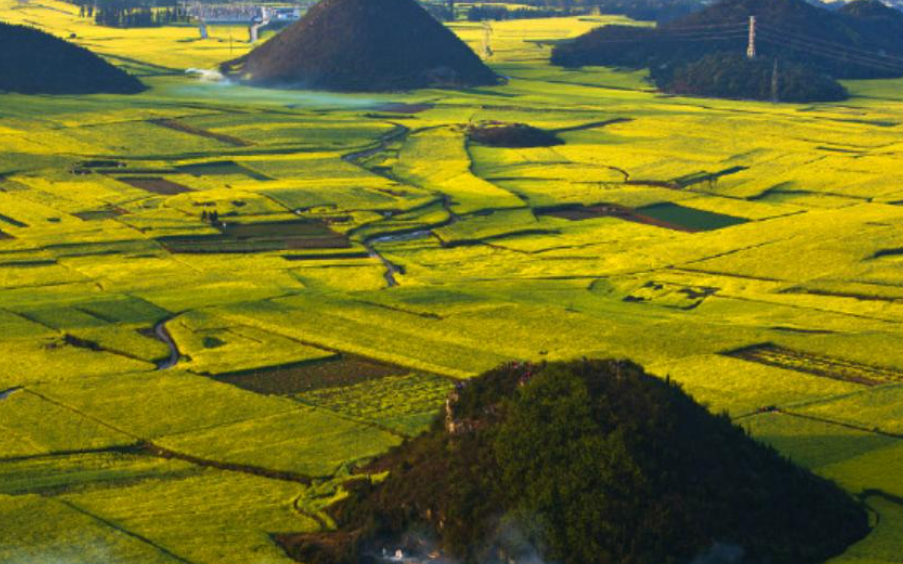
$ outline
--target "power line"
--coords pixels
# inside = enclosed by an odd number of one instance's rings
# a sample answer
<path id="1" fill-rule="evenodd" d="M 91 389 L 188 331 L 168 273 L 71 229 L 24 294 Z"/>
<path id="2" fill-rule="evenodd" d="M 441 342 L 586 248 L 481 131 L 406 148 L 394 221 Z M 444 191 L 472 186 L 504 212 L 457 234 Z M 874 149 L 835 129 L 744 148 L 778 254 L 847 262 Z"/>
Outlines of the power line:
<path id="1" fill-rule="evenodd" d="M 650 41 L 665 41 L 672 40 L 695 41 L 715 41 L 741 38 L 746 36 L 746 29 L 740 29 L 736 31 L 722 32 L 715 33 L 713 32 L 695 32 L 691 34 L 657 34 L 653 36 L 641 38 L 608 39 L 596 40 L 592 44 L 621 43 L 631 43 L 635 44 Z"/>
<path id="2" fill-rule="evenodd" d="M 743 29 L 747 29 L 747 23 L 743 22 L 731 23 L 707 25 L 691 26 L 675 25 L 656 28 L 646 28 L 649 29 L 653 29 L 656 31 L 662 32 L 676 30 L 694 30 L 717 29 L 732 28 Z"/>
<path id="3" fill-rule="evenodd" d="M 600 44 L 616 44 L 641 43 L 645 41 L 720 42 L 737 40 L 748 37 L 747 55 L 753 58 L 756 53 L 757 39 L 791 50 L 801 51 L 824 58 L 887 72 L 903 73 L 903 57 L 868 51 L 863 49 L 800 34 L 785 27 L 770 23 L 766 24 L 758 23 L 753 16 L 748 24 L 725 24 L 705 26 L 693 26 L 653 29 L 651 34 L 645 37 L 617 39 L 604 39 L 594 42 Z"/>
<path id="4" fill-rule="evenodd" d="M 803 51 L 826 58 L 835 60 L 842 60 L 852 64 L 869 67 L 879 70 L 898 72 L 903 72 L 903 63 L 884 62 L 834 47 L 824 47 L 808 44 L 805 40 L 778 36 L 773 33 L 762 30 L 761 37 L 768 42 L 772 42 L 793 50 Z"/>
<path id="5" fill-rule="evenodd" d="M 832 47 L 849 51 L 854 51 L 866 56 L 870 56 L 885 58 L 903 63 L 903 57 L 885 54 L 867 50 L 811 36 L 801 35 L 792 29 L 776 24 L 769 23 L 767 24 L 759 24 L 759 28 L 769 32 L 769 28 L 775 28 L 775 33 L 786 34 L 792 34 L 794 38 L 798 38 L 813 43 L 818 43 L 828 47 Z"/>

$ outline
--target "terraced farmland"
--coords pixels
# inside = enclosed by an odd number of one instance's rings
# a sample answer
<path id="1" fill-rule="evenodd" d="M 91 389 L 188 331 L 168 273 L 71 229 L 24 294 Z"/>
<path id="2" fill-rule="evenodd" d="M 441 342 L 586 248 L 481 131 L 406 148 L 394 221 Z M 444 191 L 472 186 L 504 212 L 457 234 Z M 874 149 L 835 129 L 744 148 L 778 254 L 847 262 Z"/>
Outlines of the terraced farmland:
<path id="1" fill-rule="evenodd" d="M 640 73 L 605 69 L 564 70 L 547 64 L 551 43 L 621 19 L 612 17 L 564 18 L 493 23 L 491 67 L 510 81 L 499 87 L 364 95 L 268 90 L 204 83 L 183 73 L 230 58 L 227 28 L 211 27 L 212 40 L 200 41 L 193 27 L 111 31 L 91 25 L 69 3 L 0 1 L 0 19 L 34 23 L 89 47 L 141 75 L 151 89 L 137 96 L 32 97 L 0 93 L 0 540 L 0 562 L 290 563 L 271 540 L 271 534 L 317 530 L 330 522 L 323 511 L 352 467 L 425 428 L 451 385 L 505 361 L 600 356 L 629 357 L 747 425 L 751 433 L 865 499 L 875 512 L 874 533 L 831 564 L 903 563 L 903 436 L 899 376 L 903 371 L 903 221 L 901 81 L 849 82 L 853 97 L 842 104 L 788 105 L 658 96 Z M 484 121 L 523 123 L 557 133 L 564 145 L 528 148 L 491 147 L 468 142 L 466 125 Z M 452 28 L 475 48 L 483 38 L 480 24 L 458 23 Z"/>

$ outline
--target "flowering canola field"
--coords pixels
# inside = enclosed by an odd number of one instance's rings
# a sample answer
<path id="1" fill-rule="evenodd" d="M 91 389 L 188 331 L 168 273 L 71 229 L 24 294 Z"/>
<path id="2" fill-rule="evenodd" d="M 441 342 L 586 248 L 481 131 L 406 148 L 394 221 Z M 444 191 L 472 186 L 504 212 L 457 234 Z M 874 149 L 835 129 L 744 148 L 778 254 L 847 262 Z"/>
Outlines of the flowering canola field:
<path id="1" fill-rule="evenodd" d="M 423 429 L 453 383 L 506 361 L 598 356 L 628 357 L 677 382 L 715 411 L 726 411 L 753 434 L 862 498 L 874 510 L 874 532 L 831 564 L 903 563 L 903 184 L 903 100 L 900 81 L 849 82 L 853 98 L 840 104 L 781 105 L 661 96 L 636 72 L 603 69 L 561 70 L 547 64 L 551 43 L 621 19 L 613 17 L 525 20 L 493 24 L 491 66 L 509 82 L 496 88 L 366 95 L 279 91 L 203 82 L 185 75 L 188 68 L 210 68 L 249 49 L 239 28 L 214 28 L 206 41 L 191 26 L 124 31 L 97 27 L 55 0 L 0 1 L 0 19 L 37 26 L 84 45 L 141 76 L 151 89 L 137 96 L 0 96 L 0 558 L 1 563 L 288 563 L 269 535 L 330 526 L 323 508 L 338 495 L 351 468 Z M 566 144 L 548 148 L 504 149 L 469 143 L 464 126 L 479 121 L 519 122 L 554 131 Z M 477 50 L 484 39 L 482 25 L 461 23 L 452 28 Z"/>

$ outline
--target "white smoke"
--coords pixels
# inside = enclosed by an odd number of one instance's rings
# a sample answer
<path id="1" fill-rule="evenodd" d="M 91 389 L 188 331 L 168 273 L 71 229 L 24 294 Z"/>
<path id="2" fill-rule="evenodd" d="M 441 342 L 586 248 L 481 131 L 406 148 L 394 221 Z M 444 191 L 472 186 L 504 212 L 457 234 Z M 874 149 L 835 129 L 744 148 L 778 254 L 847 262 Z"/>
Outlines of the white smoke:
<path id="1" fill-rule="evenodd" d="M 511 519 L 503 519 L 494 527 L 494 533 L 478 553 L 479 561 L 486 564 L 506 562 L 510 564 L 546 564 L 541 551 L 533 542 L 522 522 Z M 427 529 L 418 528 L 409 530 L 398 538 L 381 544 L 383 545 L 370 555 L 382 564 L 463 564 L 442 551 L 435 542 L 434 534 Z"/>
<path id="2" fill-rule="evenodd" d="M 188 76 L 194 77 L 202 81 L 217 83 L 226 81 L 224 75 L 219 71 L 212 69 L 188 68 L 185 72 Z"/>

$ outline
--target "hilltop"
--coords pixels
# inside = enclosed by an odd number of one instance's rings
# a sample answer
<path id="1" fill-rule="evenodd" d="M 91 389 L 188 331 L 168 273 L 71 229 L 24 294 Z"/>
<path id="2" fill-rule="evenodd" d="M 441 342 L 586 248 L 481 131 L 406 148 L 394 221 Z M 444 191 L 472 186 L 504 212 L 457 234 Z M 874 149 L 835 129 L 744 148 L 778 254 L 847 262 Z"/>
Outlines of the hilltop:
<path id="1" fill-rule="evenodd" d="M 311 9 L 302 19 L 244 57 L 222 65 L 226 74 L 255 85 L 347 91 L 392 91 L 431 87 L 453 87 L 497 84 L 499 79 L 465 44 L 413 0 L 323 0 Z"/>
<path id="2" fill-rule="evenodd" d="M 103 93 L 130 94 L 142 91 L 144 87 L 139 80 L 104 60 L 88 50 L 31 27 L 12 25 L 0 22 L 0 91 L 28 94 L 86 94 Z"/>
<path id="3" fill-rule="evenodd" d="M 800 468 L 754 440 L 725 416 L 714 416 L 675 385 L 646 374 L 640 366 L 624 361 L 585 360 L 541 365 L 508 364 L 470 381 L 451 394 L 445 412 L 429 432 L 396 448 L 364 469 L 371 477 L 389 472 L 382 482 L 362 477 L 349 485 L 350 494 L 331 509 L 339 531 L 277 538 L 295 559 L 314 564 L 348 564 L 378 560 L 384 550 L 391 554 L 399 547 L 414 560 L 430 556 L 471 562 L 552 561 L 564 564 L 631 564 L 686 563 L 702 555 L 731 556 L 724 561 L 805 564 L 824 561 L 868 533 L 865 509 L 836 486 Z"/>
<path id="4" fill-rule="evenodd" d="M 710 55 L 723 53 L 741 55 L 746 54 L 749 18 L 756 16 L 756 56 L 772 63 L 775 59 L 791 68 L 805 67 L 807 75 L 818 74 L 835 79 L 846 79 L 903 76 L 903 15 L 875 0 L 858 0 L 835 11 L 814 6 L 802 0 L 724 0 L 716 4 L 657 28 L 617 26 L 598 28 L 569 43 L 559 45 L 553 52 L 552 63 L 567 67 L 594 65 L 635 68 L 648 67 L 653 79 L 661 89 L 671 92 L 672 77 L 680 68 Z M 739 89 L 727 97 L 762 99 L 770 97 L 770 74 L 751 88 Z M 838 99 L 832 92 L 840 91 L 838 84 L 819 79 L 826 87 L 825 91 L 799 101 Z M 803 83 L 803 73 L 793 72 L 783 77 L 789 89 L 795 91 L 812 90 Z M 735 59 L 726 72 L 742 72 L 742 63 Z M 723 96 L 715 91 L 707 90 L 702 95 Z M 762 91 L 769 92 L 764 98 L 755 94 Z"/>

